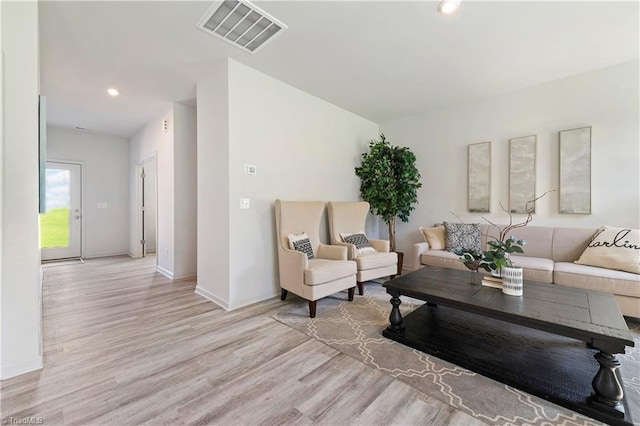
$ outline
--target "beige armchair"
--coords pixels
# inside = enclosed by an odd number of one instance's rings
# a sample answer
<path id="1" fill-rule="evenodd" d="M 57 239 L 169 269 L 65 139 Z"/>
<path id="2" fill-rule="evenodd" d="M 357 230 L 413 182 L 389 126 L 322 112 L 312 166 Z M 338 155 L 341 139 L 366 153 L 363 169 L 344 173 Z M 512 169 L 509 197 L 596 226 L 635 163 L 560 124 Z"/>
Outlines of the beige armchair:
<path id="1" fill-rule="evenodd" d="M 363 286 L 365 281 L 388 276 L 393 278 L 397 273 L 397 254 L 390 251 L 390 244 L 388 240 L 368 240 L 375 251 L 359 253 L 355 245 L 344 242 L 340 234 L 349 234 L 364 231 L 366 219 L 369 209 L 369 202 L 328 202 L 328 209 L 329 227 L 331 244 L 348 247 L 348 258 L 355 261 L 357 265 L 357 282 L 359 294 L 363 296 Z"/>
<path id="2" fill-rule="evenodd" d="M 309 301 L 310 318 L 315 318 L 317 300 L 340 291 L 348 290 L 348 300 L 352 302 L 356 283 L 356 263 L 347 259 L 347 248 L 322 244 L 319 238 L 320 225 L 325 206 L 323 202 L 300 202 L 275 200 L 276 229 L 280 283 L 282 291 L 281 300 L 285 300 L 289 291 Z M 308 235 L 314 255 L 313 259 L 309 259 L 305 253 L 290 248 L 288 235 L 293 234 L 300 234 L 304 232 Z"/>

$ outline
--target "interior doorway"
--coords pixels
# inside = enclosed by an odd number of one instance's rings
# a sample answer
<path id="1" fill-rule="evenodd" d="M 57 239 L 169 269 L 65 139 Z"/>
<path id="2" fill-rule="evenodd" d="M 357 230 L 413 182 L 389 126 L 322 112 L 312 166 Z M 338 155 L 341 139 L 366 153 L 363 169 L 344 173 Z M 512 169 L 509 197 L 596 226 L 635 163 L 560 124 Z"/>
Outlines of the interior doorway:
<path id="1" fill-rule="evenodd" d="M 156 155 L 154 154 L 138 164 L 137 170 L 139 194 L 138 199 L 138 234 L 140 242 L 140 255 L 144 257 L 151 253 L 155 253 L 157 249 L 157 166 Z"/>
<path id="2" fill-rule="evenodd" d="M 64 162 L 48 161 L 46 168 L 46 212 L 40 215 L 40 221 L 41 233 L 40 238 L 41 260 L 52 260 L 74 258 L 82 258 L 82 164 Z"/>

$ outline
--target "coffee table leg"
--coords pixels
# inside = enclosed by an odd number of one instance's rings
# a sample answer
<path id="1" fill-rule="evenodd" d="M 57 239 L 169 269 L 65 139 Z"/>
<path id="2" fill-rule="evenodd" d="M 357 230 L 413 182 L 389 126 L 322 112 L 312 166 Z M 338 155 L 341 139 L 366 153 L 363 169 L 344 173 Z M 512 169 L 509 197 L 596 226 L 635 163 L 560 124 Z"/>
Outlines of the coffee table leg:
<path id="1" fill-rule="evenodd" d="M 392 305 L 392 309 L 389 318 L 390 325 L 387 328 L 387 330 L 396 333 L 401 333 L 404 331 L 403 320 L 402 316 L 400 312 L 399 307 L 401 303 L 398 292 L 392 292 L 390 302 Z"/>
<path id="2" fill-rule="evenodd" d="M 592 385 L 595 392 L 591 399 L 592 404 L 608 414 L 620 418 L 624 418 L 625 414 L 625 410 L 621 402 L 623 395 L 622 387 L 616 375 L 616 371 L 620 364 L 615 355 L 600 351 L 594 356 L 600 365 L 600 369 L 596 374 L 592 382 Z"/>

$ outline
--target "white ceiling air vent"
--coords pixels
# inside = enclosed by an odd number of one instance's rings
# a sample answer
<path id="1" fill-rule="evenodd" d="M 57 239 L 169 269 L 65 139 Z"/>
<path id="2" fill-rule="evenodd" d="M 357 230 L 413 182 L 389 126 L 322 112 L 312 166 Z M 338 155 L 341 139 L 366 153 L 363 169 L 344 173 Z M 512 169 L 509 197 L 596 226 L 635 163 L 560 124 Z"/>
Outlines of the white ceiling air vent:
<path id="1" fill-rule="evenodd" d="M 226 0 L 215 2 L 199 22 L 197 26 L 208 33 L 216 36 L 246 51 L 253 53 L 280 34 L 287 26 L 249 2 L 244 0 Z"/>

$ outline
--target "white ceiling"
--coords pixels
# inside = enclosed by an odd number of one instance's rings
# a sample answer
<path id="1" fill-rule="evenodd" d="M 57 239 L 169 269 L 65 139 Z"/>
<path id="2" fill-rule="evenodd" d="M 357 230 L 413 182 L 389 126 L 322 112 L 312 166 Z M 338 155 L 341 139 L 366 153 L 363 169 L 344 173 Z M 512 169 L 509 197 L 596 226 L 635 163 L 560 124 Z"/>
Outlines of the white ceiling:
<path id="1" fill-rule="evenodd" d="M 98 132 L 129 137 L 145 123 L 163 113 L 171 102 L 184 102 L 195 105 L 195 84 L 213 63 L 227 56 L 330 102 L 376 122 L 422 112 L 430 108 L 472 100 L 632 60 L 639 58 L 639 2 L 484 2 L 464 0 L 455 16 L 439 15 L 436 2 L 366 1 L 258 1 L 254 2 L 290 28 L 253 56 L 197 29 L 195 25 L 212 3 L 207 2 L 40 2 L 40 36 L 42 93 L 48 97 L 48 123 L 66 127 L 84 127 Z M 106 89 L 113 86 L 122 92 L 118 98 L 108 97 Z"/>

